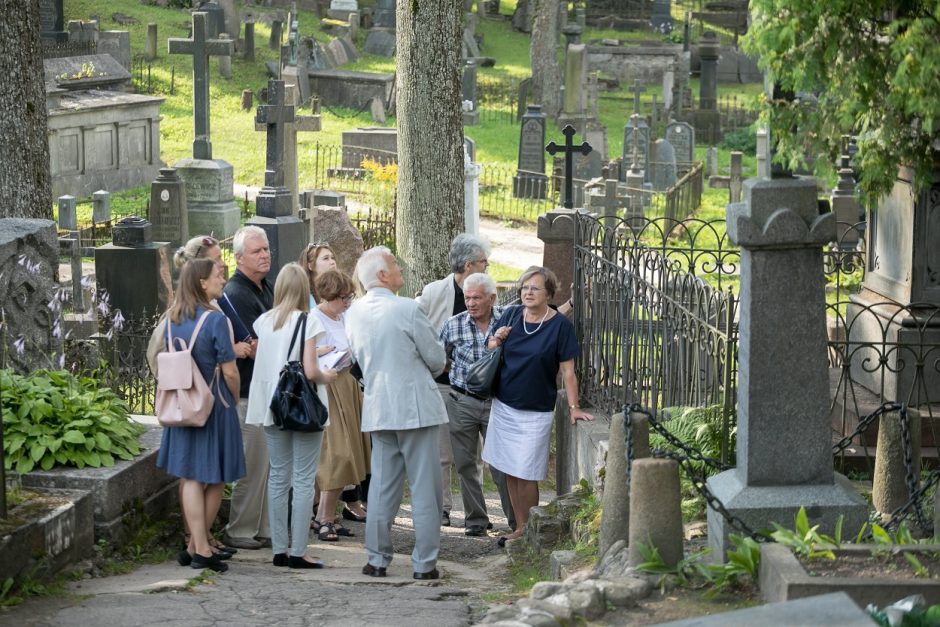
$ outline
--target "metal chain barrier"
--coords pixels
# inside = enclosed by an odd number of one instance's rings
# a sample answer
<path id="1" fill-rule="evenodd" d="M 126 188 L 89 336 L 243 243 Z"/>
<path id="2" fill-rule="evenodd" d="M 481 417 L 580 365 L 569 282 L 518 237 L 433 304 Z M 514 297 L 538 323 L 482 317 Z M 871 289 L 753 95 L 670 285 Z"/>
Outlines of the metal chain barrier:
<path id="1" fill-rule="evenodd" d="M 911 497 L 908 502 L 893 511 L 889 520 L 882 526 L 886 529 L 896 529 L 900 524 L 908 515 L 913 508 L 922 506 L 922 502 L 927 492 L 940 481 L 940 469 L 933 469 L 920 487 L 914 492 L 912 492 Z M 923 526 L 918 519 L 918 524 L 923 532 L 928 536 L 933 536 L 934 530 L 932 522 L 923 520 Z"/>
<path id="2" fill-rule="evenodd" d="M 876 410 L 861 420 L 853 433 L 844 437 L 832 447 L 834 455 L 837 455 L 847 448 L 855 438 L 859 436 L 876 420 L 885 413 L 901 410 L 904 406 L 898 403 L 890 402 L 884 404 Z"/>
<path id="3" fill-rule="evenodd" d="M 340 119 L 347 119 L 355 117 L 364 112 L 371 107 L 371 101 L 367 102 L 357 110 L 353 113 L 349 115 L 344 115 L 338 112 L 332 108 L 326 105 L 321 103 L 320 106 L 323 110 L 324 109 Z"/>
<path id="4" fill-rule="evenodd" d="M 910 420 L 906 405 L 901 408 L 899 415 L 899 421 L 901 432 L 906 484 L 910 495 L 914 495 L 919 492 L 919 478 L 914 470 L 912 441 L 910 424 Z M 924 515 L 922 502 L 918 499 L 909 501 L 918 526 L 923 531 L 930 529 L 932 535 L 932 522 L 928 522 Z"/>

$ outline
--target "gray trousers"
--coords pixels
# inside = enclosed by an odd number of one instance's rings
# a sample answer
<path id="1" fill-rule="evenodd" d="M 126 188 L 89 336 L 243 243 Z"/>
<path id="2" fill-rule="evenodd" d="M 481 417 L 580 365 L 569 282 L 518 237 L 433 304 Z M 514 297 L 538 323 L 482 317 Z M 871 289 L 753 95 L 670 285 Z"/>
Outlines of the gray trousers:
<path id="1" fill-rule="evenodd" d="M 385 430 L 372 432 L 372 474 L 369 491 L 365 541 L 369 564 L 376 567 L 387 567 L 392 560 L 394 551 L 391 536 L 391 528 L 401 504 L 406 475 L 412 494 L 412 517 L 415 534 L 415 543 L 412 558 L 414 572 L 427 572 L 435 568 L 440 546 L 441 492 L 439 456 L 439 426 L 405 430 Z"/>
<path id="2" fill-rule="evenodd" d="M 243 398 L 238 401 L 237 408 L 244 448 L 246 468 L 246 476 L 237 481 L 232 491 L 229 521 L 226 527 L 226 532 L 230 537 L 237 538 L 271 537 L 268 514 L 267 485 L 269 466 L 267 446 L 261 425 L 245 425 L 248 400 Z"/>
<path id="3" fill-rule="evenodd" d="M 263 427 L 270 460 L 270 470 L 268 480 L 269 517 L 272 534 L 272 548 L 275 555 L 289 552 L 291 556 L 301 557 L 305 554 L 309 539 L 311 518 L 313 514 L 314 486 L 324 432 L 308 433 L 280 429 L 275 426 Z M 288 508 L 288 496 L 293 486 L 293 494 Z M 288 513 L 290 509 L 291 514 L 290 530 L 288 530 Z"/>
<path id="4" fill-rule="evenodd" d="M 440 431 L 440 456 L 441 472 L 442 494 L 442 511 L 450 512 L 453 508 L 452 473 L 452 468 L 455 464 L 454 454 L 452 450 L 451 441 L 447 427 L 443 425 Z M 449 385 L 437 383 L 437 387 L 446 405 L 447 395 L 451 390 Z"/>
<path id="5" fill-rule="evenodd" d="M 445 398 L 449 419 L 449 429 L 455 463 L 459 477 L 461 494 L 465 513 L 466 527 L 474 525 L 486 527 L 489 521 L 481 483 L 482 477 L 479 468 L 481 461 L 481 442 L 485 440 L 491 406 L 491 401 L 483 401 L 451 390 Z M 510 527 L 515 528 L 515 518 L 507 490 L 505 474 L 490 466 L 490 473 L 497 487 L 502 507 L 506 515 Z"/>

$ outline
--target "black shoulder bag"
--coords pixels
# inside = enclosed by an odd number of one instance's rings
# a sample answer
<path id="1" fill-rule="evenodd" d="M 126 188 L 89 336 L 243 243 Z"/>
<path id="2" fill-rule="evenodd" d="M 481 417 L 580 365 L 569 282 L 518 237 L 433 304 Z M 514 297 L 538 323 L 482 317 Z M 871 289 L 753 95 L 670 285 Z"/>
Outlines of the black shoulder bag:
<path id="1" fill-rule="evenodd" d="M 466 379 L 466 387 L 469 392 L 489 398 L 493 395 L 493 390 L 502 361 L 503 347 L 501 343 L 498 347 L 488 352 L 481 358 L 468 367 Z M 510 317 L 509 327 L 515 323 L 517 311 Z"/>
<path id="2" fill-rule="evenodd" d="M 305 376 L 303 365 L 304 343 L 307 314 L 302 312 L 294 330 L 287 356 L 287 361 L 281 371 L 270 405 L 274 422 L 280 429 L 304 432 L 319 432 L 323 430 L 328 418 L 328 411 L 317 394 L 316 385 Z M 289 361 L 298 333 L 300 333 L 300 352 L 298 361 Z"/>

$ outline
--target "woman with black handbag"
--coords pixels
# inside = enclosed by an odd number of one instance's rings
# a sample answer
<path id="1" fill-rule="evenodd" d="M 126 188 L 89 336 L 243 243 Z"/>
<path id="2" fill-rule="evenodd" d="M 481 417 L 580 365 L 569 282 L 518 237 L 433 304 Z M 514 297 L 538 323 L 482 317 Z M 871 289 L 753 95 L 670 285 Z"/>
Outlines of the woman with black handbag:
<path id="1" fill-rule="evenodd" d="M 302 431 L 276 426 L 271 404 L 282 370 L 288 363 L 302 358 L 303 371 L 308 379 L 318 384 L 316 392 L 324 407 L 328 402 L 326 385 L 336 380 L 336 370 L 321 370 L 317 364 L 316 339 L 325 331 L 316 317 L 308 317 L 310 293 L 308 278 L 302 267 L 293 262 L 280 270 L 275 286 L 273 308 L 258 318 L 253 326 L 258 339 L 255 367 L 250 389 L 246 422 L 263 426 L 269 455 L 268 500 L 274 565 L 295 568 L 323 568 L 322 562 L 306 556 L 313 502 L 313 489 L 324 431 Z M 288 496 L 293 486 L 290 529 L 288 531 Z"/>

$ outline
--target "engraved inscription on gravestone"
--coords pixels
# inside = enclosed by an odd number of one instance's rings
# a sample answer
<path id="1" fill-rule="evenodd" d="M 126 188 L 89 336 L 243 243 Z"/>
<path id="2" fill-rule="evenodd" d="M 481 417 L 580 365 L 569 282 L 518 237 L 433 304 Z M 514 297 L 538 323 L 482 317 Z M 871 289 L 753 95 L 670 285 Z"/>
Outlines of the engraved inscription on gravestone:
<path id="1" fill-rule="evenodd" d="M 64 21 L 63 0 L 39 0 L 40 33 L 50 33 L 64 30 Z"/>
<path id="2" fill-rule="evenodd" d="M 694 134 L 694 127 L 684 122 L 672 122 L 666 126 L 664 135 L 666 140 L 674 147 L 677 162 L 691 162 L 694 158 L 695 139 Z"/>
<path id="3" fill-rule="evenodd" d="M 157 241 L 166 241 L 178 246 L 189 239 L 188 216 L 185 184 L 174 168 L 162 168 L 158 177 L 152 184 L 149 217 L 152 227 L 153 238 Z"/>
<path id="4" fill-rule="evenodd" d="M 544 157 L 543 152 L 544 132 L 544 128 L 541 122 L 536 119 L 531 119 L 526 121 L 522 127 L 518 165 L 518 169 L 523 171 L 540 173 L 544 173 Z"/>

